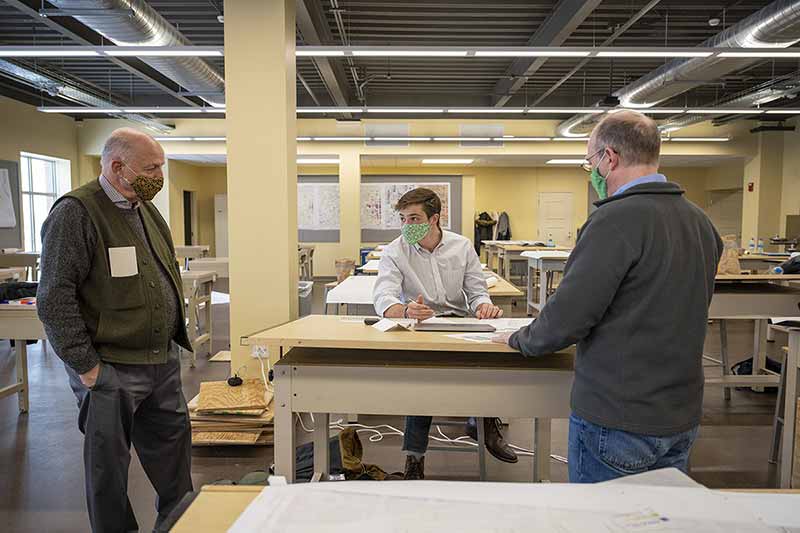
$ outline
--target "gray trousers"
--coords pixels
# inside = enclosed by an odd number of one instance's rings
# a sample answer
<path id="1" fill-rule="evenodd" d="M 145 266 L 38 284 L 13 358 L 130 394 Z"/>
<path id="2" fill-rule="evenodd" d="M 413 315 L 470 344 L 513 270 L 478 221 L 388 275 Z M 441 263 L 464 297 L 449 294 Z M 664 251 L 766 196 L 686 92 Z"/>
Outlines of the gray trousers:
<path id="1" fill-rule="evenodd" d="M 178 350 L 173 344 L 166 364 L 131 364 L 101 363 L 97 383 L 90 389 L 86 388 L 72 369 L 66 366 L 71 386 L 79 405 L 79 428 L 84 435 L 84 459 L 87 506 L 92 530 L 96 533 L 138 531 L 138 526 L 127 493 L 130 447 L 133 443 L 144 470 L 157 492 L 156 506 L 158 514 L 156 526 L 160 524 L 185 494 L 193 489 L 191 477 L 191 432 L 187 405 L 182 391 Z"/>

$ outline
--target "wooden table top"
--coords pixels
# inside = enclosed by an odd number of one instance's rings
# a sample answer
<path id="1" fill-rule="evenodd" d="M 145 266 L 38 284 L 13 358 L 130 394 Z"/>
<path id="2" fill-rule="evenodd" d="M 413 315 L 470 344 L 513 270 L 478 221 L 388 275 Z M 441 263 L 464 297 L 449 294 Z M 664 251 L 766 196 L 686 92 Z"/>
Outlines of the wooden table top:
<path id="1" fill-rule="evenodd" d="M 214 281 L 216 277 L 216 273 L 212 271 L 193 270 L 189 271 L 181 271 L 181 277 L 183 281 L 195 281 L 199 282 Z"/>
<path id="2" fill-rule="evenodd" d="M 524 293 L 512 284 L 500 276 L 495 274 L 491 277 L 495 277 L 498 280 L 496 284 L 488 289 L 488 293 L 490 297 L 520 297 L 524 295 Z"/>
<path id="3" fill-rule="evenodd" d="M 446 351 L 491 352 L 517 353 L 505 344 L 473 342 L 450 337 L 455 332 L 438 332 L 398 331 L 382 332 L 363 323 L 363 317 L 330 315 L 310 315 L 303 318 L 253 334 L 243 340 L 246 345 L 278 345 L 286 347 L 302 346 L 324 348 L 333 348 Z"/>
<path id="4" fill-rule="evenodd" d="M 719 282 L 764 281 L 772 282 L 787 281 L 796 281 L 800 280 L 800 274 L 742 274 L 738 275 L 716 275 L 715 280 Z"/>
<path id="5" fill-rule="evenodd" d="M 507 252 L 537 251 L 569 251 L 573 248 L 568 247 L 554 246 L 556 247 L 538 246 L 534 246 L 511 244 L 498 244 L 497 247 Z"/>

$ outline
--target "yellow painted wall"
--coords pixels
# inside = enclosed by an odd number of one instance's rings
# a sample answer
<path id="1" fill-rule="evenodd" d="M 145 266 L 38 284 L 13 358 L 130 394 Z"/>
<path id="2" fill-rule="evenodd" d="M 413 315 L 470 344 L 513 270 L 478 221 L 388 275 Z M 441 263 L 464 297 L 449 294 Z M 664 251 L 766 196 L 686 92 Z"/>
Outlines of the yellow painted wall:
<path id="1" fill-rule="evenodd" d="M 171 160 L 169 164 L 169 199 L 170 207 L 169 214 L 171 234 L 176 245 L 185 244 L 184 229 L 183 191 L 195 191 L 197 214 L 197 235 L 196 244 L 210 244 L 210 255 L 215 257 L 215 227 L 214 198 L 215 194 L 225 194 L 227 189 L 226 167 L 218 167 L 194 165 L 179 161 Z"/>
<path id="2" fill-rule="evenodd" d="M 781 236 L 786 236 L 786 215 L 800 215 L 800 131 L 786 133 L 784 137 L 783 166 L 783 176 L 779 228 L 779 232 Z M 795 121 L 795 127 L 800 126 L 799 121 Z M 794 235 L 790 237 L 798 237 Z"/>
<path id="3" fill-rule="evenodd" d="M 0 134 L 0 159 L 18 162 L 22 151 L 70 160 L 73 187 L 79 183 L 78 146 L 76 122 L 71 118 L 66 116 L 38 112 L 35 107 L 0 96 L 0 117 L 2 117 L 3 130 Z"/>

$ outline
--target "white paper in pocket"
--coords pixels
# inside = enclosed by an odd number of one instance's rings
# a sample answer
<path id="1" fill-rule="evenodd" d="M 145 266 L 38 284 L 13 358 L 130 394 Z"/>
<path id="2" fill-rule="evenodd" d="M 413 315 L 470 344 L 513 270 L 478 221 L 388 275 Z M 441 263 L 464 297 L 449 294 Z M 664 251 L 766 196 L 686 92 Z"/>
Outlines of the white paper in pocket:
<path id="1" fill-rule="evenodd" d="M 114 247 L 108 249 L 109 254 L 110 268 L 112 277 L 128 277 L 138 275 L 138 269 L 136 253 L 136 249 L 133 245 L 128 247 Z"/>

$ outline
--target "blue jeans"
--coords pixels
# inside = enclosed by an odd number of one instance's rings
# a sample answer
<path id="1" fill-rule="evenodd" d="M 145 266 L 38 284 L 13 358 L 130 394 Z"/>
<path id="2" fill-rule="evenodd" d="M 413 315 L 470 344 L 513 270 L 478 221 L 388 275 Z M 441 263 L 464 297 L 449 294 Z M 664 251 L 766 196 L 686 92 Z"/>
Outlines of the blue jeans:
<path id="1" fill-rule="evenodd" d="M 610 480 L 625 476 L 662 468 L 675 467 L 686 473 L 690 451 L 698 432 L 698 427 L 673 435 L 661 437 L 638 434 L 604 427 L 585 420 L 573 413 L 570 417 L 568 462 L 569 481 L 573 483 L 592 483 Z"/>
<path id="2" fill-rule="evenodd" d="M 407 416 L 405 422 L 405 427 L 402 451 L 409 451 L 420 454 L 425 454 L 428 446 L 429 434 L 432 421 L 432 417 L 426 416 Z"/>

